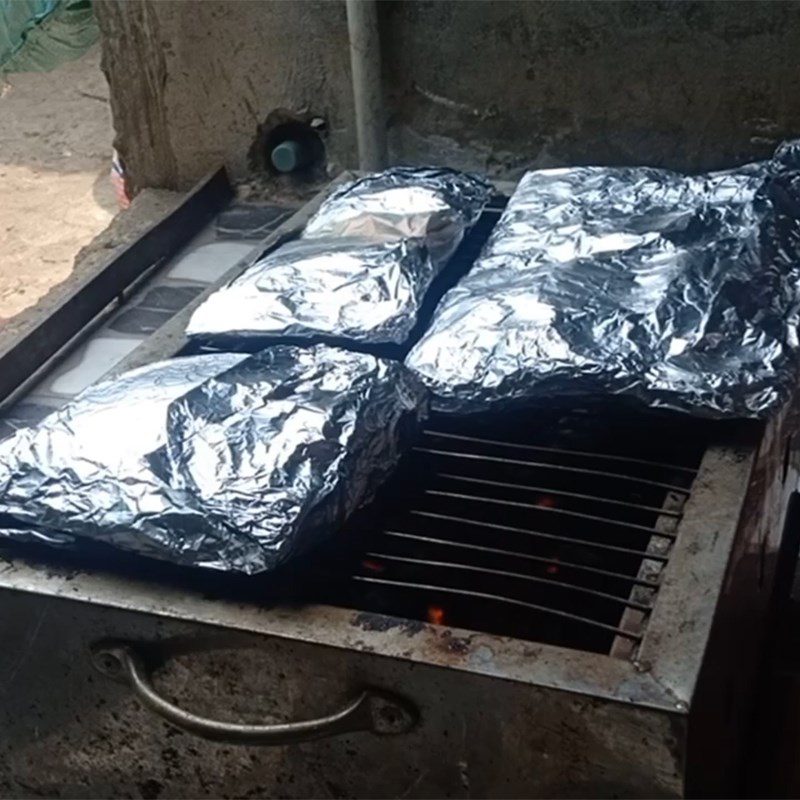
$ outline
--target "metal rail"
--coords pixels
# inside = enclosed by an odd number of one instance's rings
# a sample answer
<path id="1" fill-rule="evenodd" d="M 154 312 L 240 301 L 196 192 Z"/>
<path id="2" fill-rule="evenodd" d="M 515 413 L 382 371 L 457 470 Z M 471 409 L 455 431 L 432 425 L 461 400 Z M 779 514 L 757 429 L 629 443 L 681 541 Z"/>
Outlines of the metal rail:
<path id="1" fill-rule="evenodd" d="M 595 458 L 605 460 L 616 461 L 659 468 L 671 471 L 684 471 L 693 475 L 697 472 L 696 468 L 625 456 L 585 451 L 581 451 L 537 445 L 523 444 L 443 432 L 426 429 L 423 433 L 430 436 L 487 445 L 504 447 L 522 450 L 542 452 L 547 452 L 572 456 Z"/>
<path id="2" fill-rule="evenodd" d="M 525 608 L 565 619 L 570 621 L 606 631 L 638 642 L 642 639 L 641 635 L 626 631 L 617 627 L 568 612 L 495 594 L 443 587 L 429 584 L 424 584 L 355 575 L 351 578 L 357 581 L 417 590 L 428 591 L 499 602 Z"/>
<path id="3" fill-rule="evenodd" d="M 620 553 L 664 562 L 668 560 L 667 556 L 658 555 L 639 550 L 582 539 L 578 539 L 500 524 L 481 521 L 433 512 L 410 510 L 410 514 L 418 516 L 480 527 L 554 541 L 564 545 L 572 545 L 592 548 Z"/>
<path id="4" fill-rule="evenodd" d="M 661 516 L 666 516 L 678 518 L 682 517 L 682 511 L 664 510 L 654 506 L 600 496 L 578 493 L 565 490 L 542 487 L 459 475 L 452 473 L 436 473 L 436 477 L 481 485 L 531 492 L 535 493 L 608 504 L 652 513 Z"/>
<path id="5" fill-rule="evenodd" d="M 689 490 L 684 487 L 629 475 L 604 471 L 543 462 L 536 462 L 476 454 L 422 447 L 415 447 L 413 451 L 455 458 L 489 462 L 566 472 L 626 481 L 674 492 L 689 495 Z"/>
<path id="6" fill-rule="evenodd" d="M 399 538 L 446 547 L 457 549 L 463 549 L 522 560 L 530 561 L 550 566 L 555 566 L 561 569 L 580 571 L 598 575 L 655 590 L 658 590 L 658 583 L 626 574 L 600 568 L 527 553 L 488 546 L 469 543 L 390 530 L 384 530 L 381 535 L 393 538 Z"/>
<path id="7" fill-rule="evenodd" d="M 467 571 L 505 578 L 517 579 L 546 586 L 547 588 L 558 587 L 568 591 L 575 591 L 614 602 L 625 607 L 631 607 L 643 612 L 650 611 L 649 605 L 579 585 L 521 573 L 473 565 L 424 559 L 373 552 L 368 552 L 365 556 L 391 562 L 396 562 L 420 566 Z"/>
<path id="8" fill-rule="evenodd" d="M 656 535 L 664 538 L 675 539 L 675 533 L 660 531 L 651 527 L 621 520 L 617 520 L 562 508 L 515 501 L 483 497 L 460 493 L 448 492 L 440 490 L 426 489 L 424 494 L 498 505 L 527 509 L 536 512 L 544 512 L 564 515 L 600 523 L 607 524 L 645 533 L 651 536 Z"/>

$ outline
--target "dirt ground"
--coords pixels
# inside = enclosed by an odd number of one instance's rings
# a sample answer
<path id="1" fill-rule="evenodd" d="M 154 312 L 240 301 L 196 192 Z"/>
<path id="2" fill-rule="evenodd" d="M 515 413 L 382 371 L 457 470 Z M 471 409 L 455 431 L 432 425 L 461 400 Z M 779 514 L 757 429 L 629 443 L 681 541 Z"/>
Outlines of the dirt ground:
<path id="1" fill-rule="evenodd" d="M 95 48 L 79 60 L 64 65 L 50 73 L 32 73 L 9 75 L 0 95 L 0 322 L 13 316 L 34 303 L 71 273 L 76 252 L 107 226 L 119 208 L 109 178 L 113 134 L 106 81 L 100 69 L 99 48 Z"/>

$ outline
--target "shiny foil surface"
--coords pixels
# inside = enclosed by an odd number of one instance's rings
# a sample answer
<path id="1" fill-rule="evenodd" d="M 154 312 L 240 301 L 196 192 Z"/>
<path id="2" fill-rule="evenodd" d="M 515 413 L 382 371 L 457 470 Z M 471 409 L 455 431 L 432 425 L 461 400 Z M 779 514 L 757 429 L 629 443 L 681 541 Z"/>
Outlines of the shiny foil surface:
<path id="1" fill-rule="evenodd" d="M 478 176 L 444 168 L 393 167 L 382 172 L 366 176 L 341 187 L 330 196 L 308 222 L 303 234 L 304 238 L 355 236 L 381 242 L 412 238 L 423 240 L 435 264 L 442 264 L 451 256 L 462 240 L 466 231 L 476 222 L 493 192 L 491 183 Z"/>
<path id="2" fill-rule="evenodd" d="M 368 498 L 393 468 L 413 434 L 425 406 L 424 388 L 401 364 L 322 346 L 305 348 L 278 346 L 252 356 L 215 354 L 173 359 L 147 366 L 95 386 L 33 428 L 23 429 L 0 444 L 0 534 L 60 543 L 66 535 L 96 539 L 126 549 L 179 564 L 250 573 L 269 570 L 339 528 L 346 517 Z"/>
<path id="3" fill-rule="evenodd" d="M 783 146 L 773 160 L 729 171 L 690 177 L 658 169 L 581 167 L 530 172 L 524 176 L 471 272 L 442 299 L 428 332 L 411 351 L 406 362 L 434 393 L 433 407 L 446 412 L 465 413 L 560 396 L 617 394 L 634 396 L 649 405 L 714 417 L 762 417 L 784 402 L 797 380 L 797 335 L 800 276 L 800 184 L 796 143 Z"/>
<path id="4" fill-rule="evenodd" d="M 187 336 L 222 346 L 241 339 L 304 337 L 372 345 L 406 343 L 427 291 L 491 196 L 492 186 L 478 177 L 447 169 L 397 167 L 346 184 L 328 198 L 307 224 L 301 240 L 287 243 L 246 269 L 242 274 L 212 294 L 196 309 L 187 327 Z"/>
<path id="5" fill-rule="evenodd" d="M 187 336 L 205 339 L 232 337 L 330 336 L 367 344 L 404 343 L 415 324 L 419 308 L 437 271 L 419 239 L 376 242 L 353 237 L 293 240 L 251 266 L 239 276 L 210 295 L 194 312 L 187 327 Z"/>

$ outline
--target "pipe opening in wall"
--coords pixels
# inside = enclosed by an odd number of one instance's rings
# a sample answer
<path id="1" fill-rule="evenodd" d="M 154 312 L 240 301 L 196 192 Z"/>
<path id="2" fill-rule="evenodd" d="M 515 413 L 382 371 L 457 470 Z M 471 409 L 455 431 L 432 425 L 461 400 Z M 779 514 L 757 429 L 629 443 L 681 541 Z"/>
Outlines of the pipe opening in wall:
<path id="1" fill-rule="evenodd" d="M 270 112 L 258 127 L 248 152 L 248 165 L 252 175 L 273 176 L 283 186 L 314 183 L 326 177 L 326 155 L 325 139 L 327 131 L 324 118 L 307 110 L 297 111 L 280 108 Z"/>
<path id="2" fill-rule="evenodd" d="M 300 176 L 309 174 L 325 160 L 325 148 L 318 130 L 312 124 L 299 121 L 289 121 L 277 125 L 265 134 L 263 142 L 263 158 L 267 171 L 276 174 L 294 174 Z"/>

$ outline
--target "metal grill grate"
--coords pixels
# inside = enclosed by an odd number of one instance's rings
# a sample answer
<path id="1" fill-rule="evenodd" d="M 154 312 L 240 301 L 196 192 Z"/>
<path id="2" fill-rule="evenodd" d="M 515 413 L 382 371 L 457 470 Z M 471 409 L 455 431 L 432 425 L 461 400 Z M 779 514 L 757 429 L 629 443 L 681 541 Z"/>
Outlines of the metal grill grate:
<path id="1" fill-rule="evenodd" d="M 663 415 L 641 416 L 579 409 L 567 412 L 506 415 L 503 421 L 472 419 L 433 424 L 380 498 L 349 526 L 350 557 L 342 560 L 340 537 L 325 557 L 327 575 L 338 575 L 336 595 L 325 599 L 371 611 L 627 657 L 635 650 L 658 591 L 659 578 L 677 535 L 678 524 L 704 448 L 696 421 Z"/>

